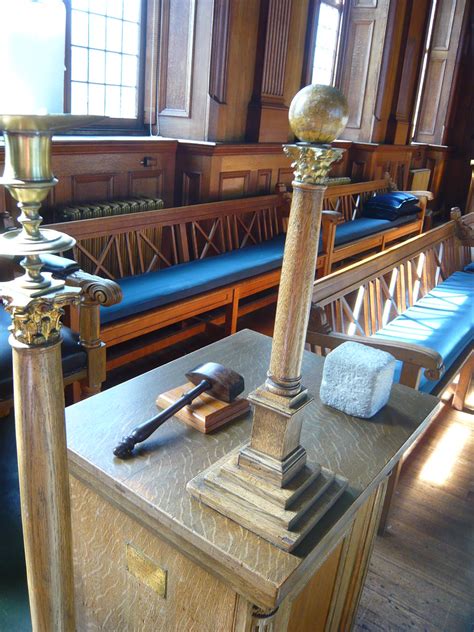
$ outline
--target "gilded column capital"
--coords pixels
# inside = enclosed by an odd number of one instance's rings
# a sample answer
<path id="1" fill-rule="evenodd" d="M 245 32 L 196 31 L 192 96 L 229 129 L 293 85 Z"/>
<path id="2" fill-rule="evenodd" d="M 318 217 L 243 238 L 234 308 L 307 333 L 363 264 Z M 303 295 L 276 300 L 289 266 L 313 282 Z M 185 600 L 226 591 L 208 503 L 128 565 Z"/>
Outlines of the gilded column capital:
<path id="1" fill-rule="evenodd" d="M 6 310 L 11 314 L 12 324 L 9 328 L 15 340 L 26 345 L 34 347 L 44 345 L 52 344 L 60 340 L 61 318 L 64 313 L 64 307 L 80 303 L 80 289 L 66 287 L 58 292 L 31 299 L 23 294 L 9 292 L 2 295 Z M 0 287 L 0 296 L 2 289 Z"/>
<path id="2" fill-rule="evenodd" d="M 291 144 L 283 146 L 284 152 L 292 161 L 291 165 L 294 170 L 295 181 L 307 184 L 326 186 L 329 181 L 328 174 L 334 162 L 336 162 L 341 159 L 344 151 L 343 149 L 335 149 L 330 146 L 311 144 Z"/>

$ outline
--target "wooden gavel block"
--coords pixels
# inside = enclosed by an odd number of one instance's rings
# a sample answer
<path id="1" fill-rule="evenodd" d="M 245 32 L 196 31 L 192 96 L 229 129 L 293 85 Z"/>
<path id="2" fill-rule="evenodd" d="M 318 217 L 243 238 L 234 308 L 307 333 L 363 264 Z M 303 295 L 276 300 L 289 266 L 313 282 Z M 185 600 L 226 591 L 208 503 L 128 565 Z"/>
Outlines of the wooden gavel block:
<path id="1" fill-rule="evenodd" d="M 239 416 L 248 411 L 249 407 L 249 402 L 243 398 L 227 402 L 217 399 L 207 392 L 204 392 L 195 398 L 193 402 L 175 413 L 174 416 L 195 429 L 203 433 L 209 433 Z M 183 394 L 190 390 L 194 385 L 190 382 L 186 383 L 159 395 L 156 400 L 157 406 L 164 409 L 173 404 L 183 396 Z"/>

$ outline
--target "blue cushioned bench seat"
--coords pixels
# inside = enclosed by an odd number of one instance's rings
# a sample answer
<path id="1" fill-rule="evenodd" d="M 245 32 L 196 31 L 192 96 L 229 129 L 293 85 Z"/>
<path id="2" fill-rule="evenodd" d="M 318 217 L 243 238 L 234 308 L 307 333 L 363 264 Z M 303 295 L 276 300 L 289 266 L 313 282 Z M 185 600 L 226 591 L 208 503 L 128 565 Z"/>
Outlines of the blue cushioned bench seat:
<path id="1" fill-rule="evenodd" d="M 8 340 L 10 331 L 8 329 L 11 324 L 11 316 L 0 305 L 0 400 L 7 400 L 11 398 L 13 393 L 12 364 L 12 352 Z M 65 376 L 75 373 L 87 368 L 87 355 L 83 347 L 80 347 L 79 336 L 66 327 L 62 327 L 63 342 L 61 347 L 63 374 Z"/>
<path id="2" fill-rule="evenodd" d="M 460 271 L 454 273 L 446 280 L 438 285 L 403 313 L 373 335 L 394 342 L 399 341 L 421 345 L 436 350 L 442 357 L 447 370 L 461 353 L 474 340 L 474 275 Z M 438 382 L 430 380 L 423 373 L 420 379 L 419 390 L 430 393 Z M 394 380 L 399 381 L 402 363 L 398 362 Z"/>
<path id="3" fill-rule="evenodd" d="M 123 278 L 119 282 L 124 295 L 121 303 L 101 310 L 101 323 L 105 324 L 177 301 L 273 270 L 281 266 L 284 248 L 285 236 L 281 235 L 260 244 L 249 246 L 220 255 L 177 265 L 154 272 Z M 335 244 L 339 245 L 413 221 L 417 215 L 408 215 L 393 221 L 365 218 L 343 223 L 336 228 Z M 320 239 L 320 251 L 323 244 Z"/>
<path id="4" fill-rule="evenodd" d="M 123 293 L 122 303 L 101 310 L 101 324 L 107 323 L 149 310 L 236 282 L 257 275 L 273 270 L 281 266 L 284 251 L 285 235 L 281 235 L 263 243 L 246 247 L 216 256 L 176 265 L 158 271 L 121 279 L 119 283 Z"/>
<path id="5" fill-rule="evenodd" d="M 340 224 L 336 227 L 335 246 L 339 246 L 389 229 L 412 222 L 417 218 L 417 214 L 413 214 L 400 217 L 393 221 L 382 219 L 378 219 L 363 217 Z"/>

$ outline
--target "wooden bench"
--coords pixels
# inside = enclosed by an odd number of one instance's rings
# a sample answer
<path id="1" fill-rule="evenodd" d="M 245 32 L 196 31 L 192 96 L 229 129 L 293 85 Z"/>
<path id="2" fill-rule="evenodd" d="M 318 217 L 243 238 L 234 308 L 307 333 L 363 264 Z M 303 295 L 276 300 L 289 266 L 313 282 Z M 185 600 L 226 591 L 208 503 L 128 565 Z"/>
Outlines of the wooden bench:
<path id="1" fill-rule="evenodd" d="M 285 225 L 289 210 L 288 195 L 279 194 L 225 201 L 57 224 L 51 226 L 71 235 L 77 240 L 73 255 L 85 271 L 119 280 L 124 292 L 124 300 L 121 305 L 103 314 L 101 335 L 109 348 L 116 347 L 108 356 L 107 367 L 113 368 L 198 334 L 213 325 L 224 326 L 226 334 L 235 333 L 238 318 L 276 300 L 284 242 Z M 239 257 L 240 264 L 260 250 L 274 248 L 271 261 L 218 282 L 202 283 L 202 288 L 195 286 L 193 290 L 169 296 L 159 304 L 153 301 L 139 305 L 143 297 L 137 289 L 135 306 L 130 305 L 129 294 L 143 282 L 144 275 L 166 271 L 156 283 L 165 283 L 165 277 L 171 278 L 170 268 L 187 263 L 185 270 L 193 274 L 203 269 L 202 261 L 214 256 L 216 266 L 222 266 L 225 261 Z M 326 201 L 329 207 L 357 210 L 365 199 L 374 192 L 387 190 L 388 180 L 354 185 L 340 185 L 328 189 Z M 334 256 L 332 251 L 336 226 L 341 215 L 333 210 L 323 213 L 320 250 L 317 261 L 316 276 L 323 276 L 331 267 Z M 418 219 L 407 225 L 385 231 L 382 237 L 370 236 L 363 249 L 358 241 L 360 252 L 413 232 L 421 231 L 422 219 Z"/>
<path id="2" fill-rule="evenodd" d="M 350 225 L 346 223 L 361 220 L 364 204 L 372 196 L 397 190 L 388 173 L 385 178 L 373 181 L 332 186 L 327 189 L 324 200 L 324 208 L 332 213 L 324 213 L 322 223 L 322 242 L 323 250 L 326 254 L 323 271 L 324 276 L 330 273 L 335 265 L 353 258 L 384 250 L 389 246 L 412 235 L 422 233 L 428 201 L 434 199 L 430 191 L 410 191 L 419 201 L 420 212 L 402 223 L 394 222 L 380 222 L 371 229 L 369 224 L 363 228 L 368 233 L 352 240 L 350 235 L 351 229 L 356 229 L 356 224 Z M 341 224 L 345 224 L 343 231 L 339 230 L 341 236 L 337 236 L 338 228 Z"/>
<path id="3" fill-rule="evenodd" d="M 462 408 L 472 371 L 473 328 L 472 321 L 472 295 L 474 291 L 474 274 L 461 272 L 471 260 L 472 230 L 474 226 L 474 212 L 418 236 L 315 282 L 307 340 L 313 351 L 323 354 L 348 340 L 359 342 L 390 352 L 400 362 L 396 373 L 400 383 L 439 396 L 452 381 L 456 374 L 461 373 L 453 401 L 456 408 Z M 399 467 L 391 478 L 381 524 L 382 531 L 385 525 L 391 498 L 399 473 Z M 422 344 L 412 344 L 414 340 L 423 340 Z M 427 341 L 435 346 L 421 346 Z"/>
<path id="4" fill-rule="evenodd" d="M 284 223 L 288 212 L 286 199 L 282 195 L 274 194 L 259 197 L 231 200 L 124 215 L 56 224 L 51 227 L 69 234 L 77 240 L 73 256 L 83 269 L 91 273 L 118 280 L 124 290 L 124 302 L 116 313 L 111 310 L 111 318 L 104 312 L 102 316 L 101 337 L 109 348 L 116 347 L 108 356 L 107 368 L 113 368 L 203 332 L 211 325 L 224 326 L 226 333 L 235 333 L 238 317 L 276 301 L 284 243 Z M 195 275 L 207 265 L 219 266 L 234 256 L 247 255 L 252 248 L 274 246 L 273 260 L 262 264 L 263 269 L 268 263 L 269 269 L 259 273 L 258 268 L 247 271 L 246 276 L 233 281 L 222 280 L 212 288 L 202 280 L 202 286 L 188 296 L 169 296 L 161 306 L 132 308 L 133 313 L 125 314 L 131 285 L 154 277 L 149 276 L 157 272 L 161 273 L 161 280 L 181 263 L 189 267 L 178 269 Z M 324 265 L 324 254 L 316 264 L 320 271 Z"/>

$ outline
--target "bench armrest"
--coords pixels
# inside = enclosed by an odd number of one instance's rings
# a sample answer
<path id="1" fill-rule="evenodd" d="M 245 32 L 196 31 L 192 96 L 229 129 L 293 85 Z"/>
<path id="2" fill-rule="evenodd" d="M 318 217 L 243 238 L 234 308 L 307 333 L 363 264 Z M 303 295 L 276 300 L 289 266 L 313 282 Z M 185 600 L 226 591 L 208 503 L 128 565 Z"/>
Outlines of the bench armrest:
<path id="1" fill-rule="evenodd" d="M 330 210 L 322 210 L 322 224 L 339 224 L 344 222 L 343 214 L 338 211 Z"/>
<path id="2" fill-rule="evenodd" d="M 80 307 L 71 313 L 71 328 L 79 332 L 80 341 L 87 354 L 88 372 L 88 377 L 81 385 L 81 399 L 100 392 L 102 383 L 106 378 L 106 358 L 105 345 L 100 338 L 100 306 L 109 306 L 120 302 L 122 298 L 122 290 L 116 282 L 87 273 L 79 269 L 65 277 L 67 285 L 82 288 Z"/>
<path id="3" fill-rule="evenodd" d="M 322 251 L 327 257 L 334 250 L 334 246 L 336 230 L 337 225 L 344 222 L 344 218 L 341 212 L 330 210 L 323 210 L 321 218 L 321 231 Z M 325 270 L 324 275 L 328 272 Z"/>
<path id="4" fill-rule="evenodd" d="M 99 306 L 110 306 L 119 303 L 122 299 L 122 291 L 119 285 L 115 281 L 90 274 L 78 268 L 64 277 L 67 284 L 76 287 L 80 287 L 82 290 L 83 303 Z"/>
<path id="5" fill-rule="evenodd" d="M 347 341 L 356 342 L 391 353 L 398 360 L 402 361 L 404 365 L 400 383 L 416 388 L 418 384 L 420 370 L 424 368 L 426 377 L 431 380 L 438 380 L 444 372 L 444 366 L 443 359 L 439 353 L 429 348 L 414 344 L 399 342 L 395 343 L 376 338 L 335 333 L 323 333 L 307 331 L 306 342 L 313 346 L 332 349 Z"/>

